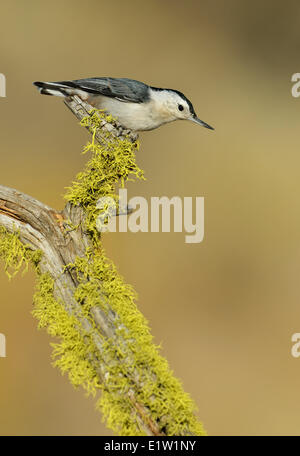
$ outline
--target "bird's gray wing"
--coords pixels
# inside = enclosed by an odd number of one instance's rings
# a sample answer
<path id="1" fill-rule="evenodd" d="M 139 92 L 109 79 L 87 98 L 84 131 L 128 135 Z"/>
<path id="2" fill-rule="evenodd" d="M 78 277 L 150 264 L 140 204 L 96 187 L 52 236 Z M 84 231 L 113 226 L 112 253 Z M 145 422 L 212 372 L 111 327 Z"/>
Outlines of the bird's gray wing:
<path id="1" fill-rule="evenodd" d="M 148 86 L 141 82 L 135 80 L 124 78 L 111 78 L 102 77 L 98 78 L 91 78 L 68 81 L 64 81 L 64 83 L 83 90 L 96 95 L 101 95 L 117 99 L 124 102 L 142 103 L 149 99 L 149 93 Z"/>

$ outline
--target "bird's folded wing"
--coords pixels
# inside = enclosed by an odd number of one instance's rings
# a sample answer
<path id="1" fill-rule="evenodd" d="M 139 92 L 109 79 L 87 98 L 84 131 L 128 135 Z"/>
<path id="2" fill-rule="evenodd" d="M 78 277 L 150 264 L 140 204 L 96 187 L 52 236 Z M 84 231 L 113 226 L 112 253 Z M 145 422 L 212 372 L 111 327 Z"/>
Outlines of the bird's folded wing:
<path id="1" fill-rule="evenodd" d="M 78 88 L 89 93 L 101 95 L 117 99 L 124 102 L 142 103 L 146 101 L 149 97 L 147 85 L 141 82 L 125 78 L 109 78 L 103 77 L 101 78 L 91 78 L 68 81 L 62 81 L 63 84 Z"/>

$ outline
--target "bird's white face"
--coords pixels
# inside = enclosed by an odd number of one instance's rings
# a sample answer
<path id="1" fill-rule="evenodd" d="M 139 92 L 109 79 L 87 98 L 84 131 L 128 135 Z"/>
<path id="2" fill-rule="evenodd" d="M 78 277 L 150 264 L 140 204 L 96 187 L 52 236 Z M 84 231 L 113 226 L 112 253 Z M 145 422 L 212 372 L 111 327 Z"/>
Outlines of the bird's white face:
<path id="1" fill-rule="evenodd" d="M 166 122 L 170 122 L 179 119 L 183 120 L 187 120 L 192 119 L 193 115 L 190 109 L 188 102 L 180 96 L 177 92 L 169 90 L 162 90 L 160 91 L 156 91 L 153 93 L 153 97 L 155 100 L 155 104 L 160 116 Z"/>
<path id="2" fill-rule="evenodd" d="M 194 117 L 189 105 L 186 100 L 182 99 L 180 96 L 175 93 L 171 94 L 169 102 L 167 104 L 170 114 L 170 115 L 176 119 L 186 120 L 190 120 Z"/>
<path id="3" fill-rule="evenodd" d="M 154 102 L 154 106 L 153 115 L 155 111 L 158 118 L 159 117 L 161 124 L 178 120 L 190 120 L 194 122 L 207 128 L 213 129 L 209 125 L 197 118 L 197 117 L 191 102 L 180 92 L 174 90 L 162 89 L 155 89 L 157 90 L 152 90 L 151 95 L 152 101 Z"/>

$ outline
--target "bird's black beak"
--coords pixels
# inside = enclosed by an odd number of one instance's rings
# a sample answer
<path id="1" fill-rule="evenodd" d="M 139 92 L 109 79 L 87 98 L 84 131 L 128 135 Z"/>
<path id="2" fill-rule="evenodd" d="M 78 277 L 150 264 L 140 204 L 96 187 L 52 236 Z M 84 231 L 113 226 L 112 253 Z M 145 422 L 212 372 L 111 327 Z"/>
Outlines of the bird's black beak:
<path id="1" fill-rule="evenodd" d="M 195 116 L 194 116 L 190 118 L 190 120 L 204 127 L 209 129 L 214 130 L 214 128 L 206 123 Z"/>

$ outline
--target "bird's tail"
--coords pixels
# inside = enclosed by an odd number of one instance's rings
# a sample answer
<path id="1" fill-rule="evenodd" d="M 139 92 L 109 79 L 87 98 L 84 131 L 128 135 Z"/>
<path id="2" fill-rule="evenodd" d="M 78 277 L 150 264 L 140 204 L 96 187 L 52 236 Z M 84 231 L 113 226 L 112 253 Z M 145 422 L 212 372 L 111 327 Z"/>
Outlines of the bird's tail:
<path id="1" fill-rule="evenodd" d="M 38 89 L 41 94 L 54 96 L 67 97 L 71 95 L 81 95 L 81 92 L 79 88 L 71 81 L 51 82 L 45 82 L 37 81 L 33 83 Z"/>

